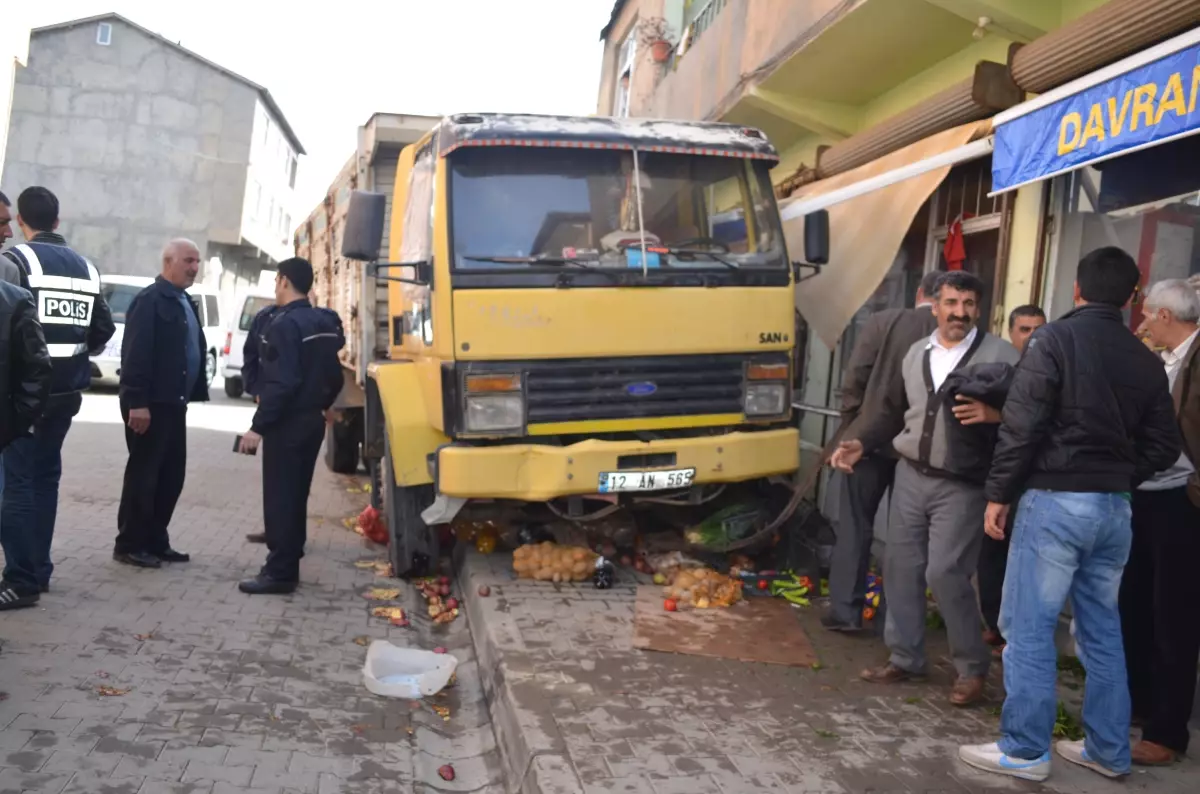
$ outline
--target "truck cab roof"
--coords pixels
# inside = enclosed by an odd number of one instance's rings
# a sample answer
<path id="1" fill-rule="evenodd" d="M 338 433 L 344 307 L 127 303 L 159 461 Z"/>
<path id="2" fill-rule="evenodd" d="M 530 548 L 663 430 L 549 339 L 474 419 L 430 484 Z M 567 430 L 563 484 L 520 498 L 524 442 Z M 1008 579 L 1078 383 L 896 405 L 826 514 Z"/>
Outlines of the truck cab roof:
<path id="1" fill-rule="evenodd" d="M 604 148 L 737 157 L 778 162 L 779 155 L 764 133 L 755 128 L 723 123 L 604 117 L 575 117 L 522 114 L 466 113 L 446 117 L 435 130 L 440 155 L 445 156 L 458 148 L 470 146 L 541 146 L 571 148 Z"/>

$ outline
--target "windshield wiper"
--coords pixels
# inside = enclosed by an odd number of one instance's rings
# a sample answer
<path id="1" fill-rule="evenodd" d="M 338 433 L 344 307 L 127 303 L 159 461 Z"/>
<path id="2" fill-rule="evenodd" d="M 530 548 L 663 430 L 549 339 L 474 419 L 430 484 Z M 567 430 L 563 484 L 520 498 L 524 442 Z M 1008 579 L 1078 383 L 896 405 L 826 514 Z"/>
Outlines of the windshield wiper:
<path id="1" fill-rule="evenodd" d="M 596 269 L 594 266 L 581 259 L 569 257 L 555 256 L 543 254 L 532 256 L 464 255 L 463 258 L 471 261 L 490 262 L 505 264 L 538 264 L 572 266 L 590 270 Z"/>

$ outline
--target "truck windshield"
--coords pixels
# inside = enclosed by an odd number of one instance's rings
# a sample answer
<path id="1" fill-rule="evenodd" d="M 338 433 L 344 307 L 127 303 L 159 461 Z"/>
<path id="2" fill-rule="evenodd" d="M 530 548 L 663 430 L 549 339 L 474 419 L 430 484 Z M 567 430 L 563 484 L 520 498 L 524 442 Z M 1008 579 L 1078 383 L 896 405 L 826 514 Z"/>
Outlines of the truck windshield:
<path id="1" fill-rule="evenodd" d="M 734 157 L 639 152 L 636 170 L 633 151 L 500 147 L 462 149 L 452 155 L 450 196 L 455 268 L 461 271 L 539 268 L 552 258 L 564 258 L 593 267 L 640 268 L 641 224 L 655 263 L 665 268 L 728 271 L 732 269 L 783 268 L 785 264 L 783 237 L 765 164 Z"/>

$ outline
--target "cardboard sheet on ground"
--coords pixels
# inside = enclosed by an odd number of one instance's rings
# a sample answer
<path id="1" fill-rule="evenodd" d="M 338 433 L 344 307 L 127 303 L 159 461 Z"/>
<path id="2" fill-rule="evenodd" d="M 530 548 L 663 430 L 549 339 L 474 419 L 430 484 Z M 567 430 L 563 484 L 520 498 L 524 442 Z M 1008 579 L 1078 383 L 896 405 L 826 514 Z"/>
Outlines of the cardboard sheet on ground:
<path id="1" fill-rule="evenodd" d="M 638 649 L 793 666 L 810 666 L 819 660 L 792 607 L 783 598 L 749 597 L 744 603 L 728 608 L 696 609 L 682 606 L 678 612 L 666 612 L 663 607 L 663 587 L 654 585 L 640 585 L 636 594 L 633 646 Z"/>

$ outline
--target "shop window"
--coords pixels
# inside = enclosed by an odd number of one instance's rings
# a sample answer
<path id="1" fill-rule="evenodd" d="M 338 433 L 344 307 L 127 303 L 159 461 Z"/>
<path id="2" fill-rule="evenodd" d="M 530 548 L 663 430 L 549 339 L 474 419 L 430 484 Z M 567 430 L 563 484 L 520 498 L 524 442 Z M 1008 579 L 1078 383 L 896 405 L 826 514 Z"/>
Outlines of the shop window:
<path id="1" fill-rule="evenodd" d="M 1091 251 L 1104 246 L 1117 246 L 1133 256 L 1141 271 L 1143 290 L 1159 280 L 1190 277 L 1200 271 L 1200 137 L 1188 137 L 1084 168 L 1058 178 L 1054 185 L 1055 206 L 1059 216 L 1046 287 L 1049 317 L 1059 317 L 1073 307 L 1074 283 L 1079 260 Z M 1136 301 L 1124 310 L 1129 327 L 1135 331 L 1142 319 L 1140 306 Z"/>

